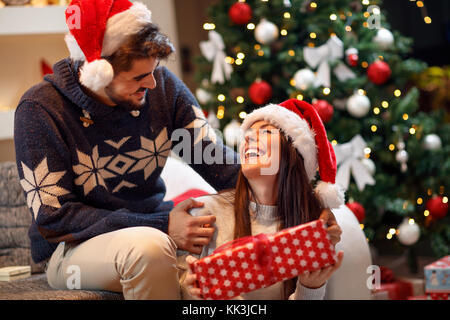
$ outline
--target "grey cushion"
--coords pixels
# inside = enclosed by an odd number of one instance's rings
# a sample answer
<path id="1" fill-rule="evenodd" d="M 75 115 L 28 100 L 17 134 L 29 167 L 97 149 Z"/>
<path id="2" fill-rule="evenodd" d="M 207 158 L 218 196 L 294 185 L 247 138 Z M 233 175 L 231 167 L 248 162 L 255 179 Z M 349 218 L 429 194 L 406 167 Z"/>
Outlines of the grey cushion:
<path id="1" fill-rule="evenodd" d="M 45 274 L 41 274 L 35 275 L 29 278 L 17 280 L 9 282 L 0 282 L 0 300 L 123 300 L 123 294 L 119 293 L 104 291 L 71 290 L 54 290 L 48 285 Z"/>
<path id="2" fill-rule="evenodd" d="M 2 162 L 0 165 L 0 267 L 20 265 L 30 265 L 33 273 L 40 273 L 44 271 L 44 263 L 36 264 L 31 260 L 30 240 L 28 236 L 28 229 L 31 223 L 32 219 L 30 211 L 27 205 L 23 190 L 20 184 L 15 162 Z"/>
<path id="3" fill-rule="evenodd" d="M 16 163 L 14 162 L 2 162 L 0 165 L 0 206 L 12 207 L 13 206 L 20 206 L 26 204 L 24 192 L 20 184 Z"/>

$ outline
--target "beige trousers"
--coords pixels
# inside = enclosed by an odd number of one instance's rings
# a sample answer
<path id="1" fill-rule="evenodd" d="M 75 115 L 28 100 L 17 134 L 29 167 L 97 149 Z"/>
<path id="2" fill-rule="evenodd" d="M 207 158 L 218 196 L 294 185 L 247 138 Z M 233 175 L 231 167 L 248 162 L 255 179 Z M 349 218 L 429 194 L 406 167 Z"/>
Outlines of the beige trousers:
<path id="1" fill-rule="evenodd" d="M 125 299 L 180 299 L 180 290 L 176 257 L 177 248 L 175 242 L 166 234 L 154 228 L 148 227 L 133 227 L 119 230 L 97 236 L 77 245 L 72 245 L 65 243 L 60 243 L 49 261 L 46 272 L 49 285 L 55 289 L 103 290 L 123 293 Z"/>

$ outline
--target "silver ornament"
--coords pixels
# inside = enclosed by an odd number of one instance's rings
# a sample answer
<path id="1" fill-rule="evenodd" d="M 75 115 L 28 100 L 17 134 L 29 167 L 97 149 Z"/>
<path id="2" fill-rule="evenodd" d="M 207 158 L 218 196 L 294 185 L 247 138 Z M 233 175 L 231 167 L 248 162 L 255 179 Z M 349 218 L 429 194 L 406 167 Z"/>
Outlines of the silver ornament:
<path id="1" fill-rule="evenodd" d="M 356 93 L 349 98 L 347 102 L 347 111 L 353 116 L 357 118 L 361 118 L 365 116 L 366 116 L 370 109 L 371 105 L 369 98 L 367 96 L 357 93 Z"/>
<path id="2" fill-rule="evenodd" d="M 401 150 L 396 153 L 396 160 L 401 163 L 404 163 L 408 161 L 409 157 L 409 155 L 407 151 L 405 150 Z"/>
<path id="3" fill-rule="evenodd" d="M 316 79 L 314 72 L 307 68 L 306 68 L 298 70 L 295 74 L 293 78 L 295 82 L 295 87 L 300 90 L 306 90 L 310 88 L 315 85 L 314 84 Z"/>
<path id="4" fill-rule="evenodd" d="M 420 237 L 420 229 L 418 225 L 414 222 L 410 223 L 408 219 L 404 219 L 403 221 L 398 228 L 398 233 L 397 238 L 399 242 L 405 245 L 412 245 L 416 243 L 419 239 Z"/>
<path id="5" fill-rule="evenodd" d="M 379 29 L 376 35 L 373 40 L 381 49 L 387 49 L 391 47 L 393 45 L 394 41 L 394 37 L 390 30 L 384 29 Z"/>
<path id="6" fill-rule="evenodd" d="M 278 38 L 279 34 L 279 30 L 277 26 L 273 23 L 265 19 L 262 19 L 260 23 L 256 26 L 255 31 L 255 39 L 260 43 L 264 45 L 266 45 L 270 44 Z"/>
<path id="7" fill-rule="evenodd" d="M 424 149 L 433 151 L 441 149 L 442 145 L 442 142 L 439 136 L 435 134 L 429 134 L 424 137 L 423 145 Z"/>

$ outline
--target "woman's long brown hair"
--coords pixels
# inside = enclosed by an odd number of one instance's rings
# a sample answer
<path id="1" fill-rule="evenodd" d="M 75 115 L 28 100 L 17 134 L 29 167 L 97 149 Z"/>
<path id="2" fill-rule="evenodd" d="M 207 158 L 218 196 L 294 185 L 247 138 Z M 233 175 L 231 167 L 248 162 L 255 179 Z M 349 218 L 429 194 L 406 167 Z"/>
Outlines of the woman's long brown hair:
<path id="1" fill-rule="evenodd" d="M 280 134 L 280 148 L 281 152 L 278 176 L 277 215 L 280 222 L 279 230 L 295 226 L 318 219 L 323 208 L 321 204 L 314 194 L 312 186 L 307 176 L 304 166 L 303 158 L 297 151 L 292 144 L 291 140 Z M 238 176 L 235 192 L 235 196 L 234 207 L 236 220 L 235 224 L 234 237 L 236 239 L 244 236 L 251 235 L 251 226 L 249 210 L 249 206 L 251 194 L 251 188 L 241 169 Z M 284 294 L 283 298 L 287 299 L 295 290 L 297 278 L 284 281 Z"/>

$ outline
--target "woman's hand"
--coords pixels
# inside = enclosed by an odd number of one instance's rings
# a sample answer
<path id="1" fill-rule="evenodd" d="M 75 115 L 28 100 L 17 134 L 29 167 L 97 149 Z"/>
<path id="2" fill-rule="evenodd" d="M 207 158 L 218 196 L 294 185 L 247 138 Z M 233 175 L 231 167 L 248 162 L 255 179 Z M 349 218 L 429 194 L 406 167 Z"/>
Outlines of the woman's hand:
<path id="1" fill-rule="evenodd" d="M 316 289 L 322 287 L 325 283 L 337 269 L 341 266 L 343 259 L 344 252 L 339 250 L 337 257 L 338 261 L 334 265 L 318 270 L 311 272 L 306 272 L 298 276 L 298 280 L 304 287 L 312 289 Z"/>
<path id="2" fill-rule="evenodd" d="M 186 258 L 186 262 L 187 262 L 189 267 L 188 272 L 183 282 L 183 284 L 187 289 L 190 295 L 193 297 L 200 299 L 201 292 L 199 288 L 194 287 L 195 282 L 197 279 L 197 275 L 192 273 L 192 271 L 189 264 L 193 263 L 198 260 L 198 259 L 190 255 L 189 254 Z"/>
<path id="3" fill-rule="evenodd" d="M 341 229 L 337 223 L 336 219 L 334 215 L 331 211 L 330 209 L 324 209 L 321 214 L 319 218 L 320 219 L 324 221 L 327 225 L 327 232 L 333 245 L 335 246 L 341 239 L 342 230 Z"/>

